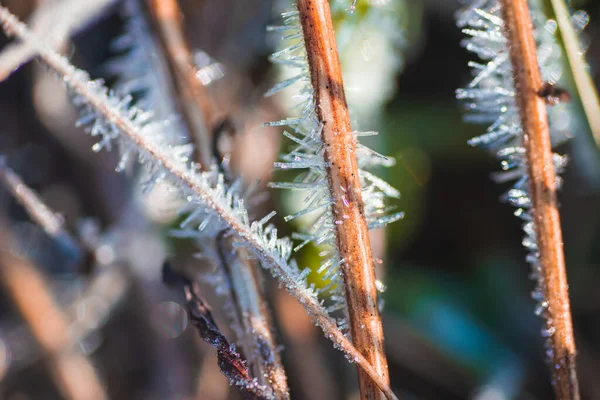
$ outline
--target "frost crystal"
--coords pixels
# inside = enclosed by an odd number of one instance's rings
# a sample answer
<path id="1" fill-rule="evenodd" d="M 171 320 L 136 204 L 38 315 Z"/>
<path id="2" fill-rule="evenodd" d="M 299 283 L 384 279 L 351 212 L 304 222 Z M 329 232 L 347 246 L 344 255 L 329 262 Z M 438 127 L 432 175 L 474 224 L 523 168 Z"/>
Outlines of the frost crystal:
<path id="1" fill-rule="evenodd" d="M 294 234 L 293 238 L 300 241 L 297 250 L 310 243 L 326 249 L 320 253 L 322 257 L 321 265 L 317 272 L 327 284 L 320 292 L 329 294 L 329 298 L 333 303 L 326 308 L 330 312 L 341 310 L 346 311 L 344 284 L 339 266 L 344 263 L 336 250 L 334 224 L 341 224 L 342 220 L 334 220 L 331 210 L 333 202 L 328 184 L 327 173 L 328 164 L 324 159 L 324 145 L 321 138 L 322 127 L 315 113 L 314 90 L 311 85 L 307 57 L 297 11 L 282 13 L 283 25 L 269 27 L 268 31 L 281 33 L 284 40 L 290 41 L 289 47 L 272 54 L 270 58 L 273 63 L 283 65 L 296 71 L 292 77 L 275 85 L 266 95 L 270 96 L 293 85 L 298 88 L 294 97 L 298 102 L 294 108 L 299 116 L 264 124 L 268 126 L 286 126 L 290 129 L 282 133 L 294 143 L 294 148 L 288 153 L 281 156 L 281 161 L 275 163 L 275 167 L 283 170 L 294 169 L 303 170 L 293 182 L 273 182 L 270 187 L 301 191 L 306 193 L 302 209 L 286 217 L 286 222 L 313 212 L 316 217 L 308 231 Z M 357 143 L 357 157 L 366 217 L 369 229 L 380 228 L 403 217 L 403 213 L 388 214 L 391 208 L 385 205 L 385 197 L 399 198 L 399 192 L 384 181 L 366 170 L 366 168 L 393 165 L 395 161 Z M 364 133 L 354 132 L 357 142 L 359 137 L 372 135 L 372 132 Z M 346 326 L 346 320 L 338 320 L 338 326 Z M 307 271 L 302 275 L 309 275 Z"/>
<path id="2" fill-rule="evenodd" d="M 470 5 L 457 15 L 457 24 L 468 37 L 463 42 L 463 46 L 480 57 L 482 63 L 470 62 L 475 77 L 467 87 L 456 91 L 456 95 L 468 112 L 466 120 L 482 123 L 491 123 L 485 134 L 470 140 L 469 144 L 484 148 L 495 154 L 500 161 L 503 172 L 494 175 L 494 179 L 500 182 L 516 180 L 511 189 L 502 196 L 502 200 L 516 207 L 515 215 L 522 219 L 525 236 L 522 243 L 528 251 L 526 259 L 532 268 L 532 277 L 538 281 L 538 288 L 533 293 L 533 297 L 538 303 L 535 313 L 542 316 L 547 306 L 542 294 L 543 280 L 540 270 L 538 247 L 535 227 L 532 216 L 532 203 L 529 193 L 526 154 L 522 145 L 523 131 L 516 102 L 512 69 L 500 6 L 497 0 L 471 0 Z M 542 78 L 547 84 L 555 85 L 561 77 L 560 59 L 561 54 L 555 38 L 556 22 L 547 19 L 538 0 L 529 1 L 537 48 L 537 52 Z M 553 146 L 566 139 L 569 126 L 568 105 L 559 104 L 547 107 Z M 554 154 L 553 159 L 557 175 L 566 167 L 566 157 Z M 552 331 L 546 330 L 546 336 L 550 336 Z M 560 178 L 557 178 L 557 186 L 560 186 Z"/>

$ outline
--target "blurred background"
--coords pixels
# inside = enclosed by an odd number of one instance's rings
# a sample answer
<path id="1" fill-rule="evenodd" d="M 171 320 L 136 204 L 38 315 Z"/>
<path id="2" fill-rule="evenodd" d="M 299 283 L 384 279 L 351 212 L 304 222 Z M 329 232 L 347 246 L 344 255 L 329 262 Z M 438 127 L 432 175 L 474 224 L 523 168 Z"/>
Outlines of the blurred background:
<path id="1" fill-rule="evenodd" d="M 550 399 L 553 395 L 541 331 L 542 319 L 535 316 L 521 227 L 510 206 L 498 200 L 509 186 L 492 182 L 490 175 L 500 169 L 495 157 L 467 145 L 467 140 L 484 132 L 487 127 L 465 124 L 453 92 L 472 78 L 467 63 L 475 57 L 460 47 L 462 35 L 453 18 L 461 3 L 451 0 L 360 0 L 355 13 L 347 12 L 350 1 L 332 1 L 345 82 L 355 129 L 381 132 L 369 144 L 396 159 L 396 165 L 380 174 L 403 194 L 396 204 L 406 217 L 371 236 L 375 255 L 382 260 L 378 273 L 385 284 L 383 315 L 392 388 L 405 399 Z M 163 285 L 160 273 L 165 260 L 180 265 L 204 262 L 192 257 L 197 248 L 168 234 L 180 221 L 173 211 L 176 200 L 159 187 L 143 197 L 134 172 L 115 174 L 118 153 L 89 151 L 95 141 L 74 125 L 78 115 L 59 79 L 35 60 L 10 73 L 0 61 L 5 80 L 0 83 L 0 149 L 4 162 L 61 215 L 77 244 L 50 237 L 4 187 L 0 190 L 1 279 L 0 300 L 0 398 L 10 400 L 69 399 L 61 385 L 65 372 L 86 388 L 97 386 L 111 399 L 240 399 L 217 369 L 215 351 L 204 343 L 188 320 L 182 292 Z M 268 194 L 253 210 L 260 218 L 274 208 L 283 216 L 297 208 L 298 196 L 266 188 L 272 167 L 280 150 L 288 146 L 277 129 L 261 127 L 261 123 L 289 116 L 287 94 L 265 99 L 262 95 L 286 73 L 268 63 L 268 55 L 280 47 L 280 36 L 266 33 L 266 25 L 279 22 L 278 13 L 290 7 L 284 0 L 181 0 L 186 35 L 200 68 L 216 61 L 223 76 L 207 87 L 218 114 L 231 120 L 239 134 L 218 143 L 219 153 L 231 159 L 231 169 Z M 600 229 L 600 155 L 581 108 L 567 68 L 560 83 L 572 94 L 572 137 L 557 149 L 570 157 L 560 198 L 582 399 L 600 399 Z M 301 307 L 265 275 L 265 285 L 293 399 L 358 399 L 355 371 L 311 323 Z M 113 43 L 128 28 L 121 1 L 115 1 L 69 35 L 50 27 L 66 23 L 62 14 L 46 17 L 38 32 L 57 36 L 61 50 L 78 66 L 112 84 L 118 83 L 115 62 L 125 52 Z M 573 10 L 586 9 L 591 21 L 581 38 L 589 46 L 587 57 L 598 85 L 600 62 L 600 1 L 572 0 Z M 22 19 L 34 23 L 43 6 L 61 4 L 59 0 L 6 0 L 1 2 Z M 220 328 L 232 340 L 221 300 L 207 284 L 204 292 Z M 307 247 L 297 255 L 300 264 L 318 268 L 319 249 Z M 287 235 L 309 223 L 305 218 L 289 225 L 279 215 L 274 222 Z M 11 41 L 2 34 L 0 50 Z"/>

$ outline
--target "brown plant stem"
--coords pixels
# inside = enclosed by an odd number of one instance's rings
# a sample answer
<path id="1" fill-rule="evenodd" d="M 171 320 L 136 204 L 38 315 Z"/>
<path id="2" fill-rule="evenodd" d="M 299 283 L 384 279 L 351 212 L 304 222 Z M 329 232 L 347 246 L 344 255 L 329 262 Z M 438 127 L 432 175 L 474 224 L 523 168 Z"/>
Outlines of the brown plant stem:
<path id="1" fill-rule="evenodd" d="M 546 328 L 550 335 L 548 343 L 552 351 L 551 368 L 556 396 L 560 400 L 575 400 L 580 398 L 576 371 L 575 358 L 576 352 L 571 317 L 561 228 L 556 195 L 556 177 L 553 162 L 545 100 L 537 94 L 543 85 L 537 60 L 536 48 L 527 0 L 500 0 L 513 70 L 517 103 L 524 132 L 523 145 L 526 151 L 530 186 L 530 193 L 533 204 L 533 216 L 536 228 L 542 277 L 541 281 L 544 297 L 548 303 L 547 311 Z"/>
<path id="2" fill-rule="evenodd" d="M 270 386 L 278 399 L 289 399 L 287 379 L 272 330 L 268 307 L 265 300 L 255 266 L 249 258 L 246 249 L 234 249 L 232 239 L 221 236 L 215 242 L 218 252 L 223 255 L 221 262 L 223 271 L 229 280 L 230 296 L 235 308 L 235 322 L 246 336 L 238 338 L 252 367 L 252 371 L 261 383 Z M 215 130 L 222 120 L 204 86 L 196 75 L 197 69 L 194 64 L 192 53 L 184 34 L 183 15 L 177 0 L 148 0 L 148 7 L 165 53 L 165 60 L 171 73 L 171 77 L 176 87 L 179 106 L 195 146 L 195 160 L 205 169 L 211 165 L 211 158 L 222 158 L 212 151 L 218 138 Z"/>
<path id="3" fill-rule="evenodd" d="M 383 331 L 378 306 L 374 268 L 361 191 L 361 187 L 356 156 L 356 141 L 352 133 L 342 79 L 341 69 L 328 0 L 298 0 L 297 4 L 305 42 L 318 119 L 322 125 L 322 139 L 325 145 L 324 152 L 325 161 L 330 164 L 327 170 L 330 192 L 334 203 L 332 207 L 333 217 L 335 221 L 336 244 L 340 257 L 343 261 L 341 268 L 345 285 L 352 339 L 355 346 L 373 366 L 383 381 L 389 383 L 388 369 L 383 344 Z M 361 399 L 377 399 L 382 396 L 377 387 L 365 373 L 358 370 Z"/>
<path id="4" fill-rule="evenodd" d="M 192 53 L 184 33 L 183 20 L 183 14 L 176 0 L 147 0 L 150 13 L 166 55 L 165 59 L 171 72 L 172 77 L 178 93 L 180 110 L 193 138 L 197 145 L 195 148 L 196 160 L 202 164 L 209 165 L 211 158 L 212 127 L 215 123 L 215 117 L 214 107 L 202 83 L 196 76 L 197 69 L 194 64 Z"/>

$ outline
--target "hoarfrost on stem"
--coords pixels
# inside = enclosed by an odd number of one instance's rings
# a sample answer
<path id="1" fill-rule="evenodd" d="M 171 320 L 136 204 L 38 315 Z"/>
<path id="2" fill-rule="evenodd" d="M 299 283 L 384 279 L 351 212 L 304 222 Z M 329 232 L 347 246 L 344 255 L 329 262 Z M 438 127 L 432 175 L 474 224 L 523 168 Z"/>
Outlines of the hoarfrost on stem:
<path id="1" fill-rule="evenodd" d="M 311 82 L 305 45 L 299 20 L 298 12 L 294 10 L 282 14 L 283 25 L 268 27 L 269 31 L 283 34 L 282 39 L 290 42 L 289 46 L 272 54 L 270 60 L 295 71 L 293 77 L 277 84 L 265 94 L 270 97 L 278 92 L 293 86 L 295 90 L 293 97 L 298 103 L 291 109 L 298 115 L 283 120 L 263 124 L 267 126 L 286 126 L 290 129 L 284 131 L 283 135 L 294 143 L 294 147 L 289 153 L 281 155 L 281 161 L 275 163 L 275 167 L 283 170 L 298 169 L 303 170 L 293 182 L 271 182 L 271 187 L 305 192 L 303 208 L 284 218 L 288 221 L 313 212 L 314 220 L 309 230 L 291 236 L 301 243 L 293 249 L 298 250 L 309 243 L 325 248 L 321 253 L 321 265 L 317 272 L 326 283 L 324 287 L 318 290 L 320 294 L 327 295 L 332 303 L 327 308 L 330 312 L 347 310 L 344 285 L 340 267 L 344 261 L 337 252 L 334 225 L 342 225 L 345 219 L 343 215 L 334 217 L 331 206 L 334 202 L 331 196 L 327 174 L 328 163 L 324 158 L 324 144 L 321 137 L 322 127 L 315 112 L 314 89 Z M 389 214 L 393 208 L 385 204 L 385 198 L 400 198 L 400 193 L 385 181 L 366 169 L 382 166 L 388 167 L 394 165 L 394 160 L 378 153 L 359 143 L 359 136 L 373 136 L 374 132 L 353 132 L 357 143 L 357 156 L 366 218 L 369 229 L 379 228 L 402 218 L 404 214 L 400 212 Z M 338 326 L 344 329 L 347 325 L 346 318 L 338 318 Z"/>
<path id="2" fill-rule="evenodd" d="M 543 316 L 548 304 L 541 289 L 544 283 L 540 268 L 537 236 L 532 211 L 532 202 L 529 191 L 528 165 L 523 144 L 524 134 L 515 97 L 515 86 L 500 4 L 497 0 L 472 0 L 457 16 L 457 24 L 467 36 L 462 43 L 464 47 L 478 56 L 482 62 L 470 62 L 474 77 L 467 87 L 456 90 L 456 95 L 467 111 L 466 119 L 471 122 L 490 123 L 486 133 L 470 140 L 469 144 L 487 149 L 500 160 L 502 172 L 492 175 L 499 182 L 516 181 L 501 199 L 517 208 L 515 215 L 523 220 L 524 237 L 522 243 L 528 252 L 526 260 L 532 267 L 532 278 L 536 280 L 538 285 L 531 295 L 537 303 L 535 314 Z M 543 80 L 551 86 L 559 82 L 561 75 L 561 51 L 555 40 L 556 23 L 546 18 L 540 0 L 530 0 L 529 3 L 537 48 L 537 56 Z M 566 139 L 569 119 L 567 104 L 549 102 L 547 108 L 552 141 L 554 146 Z M 557 174 L 561 173 L 566 165 L 567 157 L 553 154 L 553 163 Z M 552 336 L 553 329 L 549 320 L 548 327 L 542 331 L 544 337 Z M 557 187 L 562 182 L 557 177 Z"/>

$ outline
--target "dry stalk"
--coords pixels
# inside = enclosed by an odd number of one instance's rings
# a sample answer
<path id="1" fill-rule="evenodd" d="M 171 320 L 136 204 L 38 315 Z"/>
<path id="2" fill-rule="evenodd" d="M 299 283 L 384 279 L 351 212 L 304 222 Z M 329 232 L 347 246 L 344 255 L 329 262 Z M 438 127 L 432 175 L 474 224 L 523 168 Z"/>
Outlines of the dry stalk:
<path id="1" fill-rule="evenodd" d="M 348 306 L 350 327 L 353 343 L 375 369 L 383 382 L 389 383 L 388 367 L 383 344 L 383 331 L 378 306 L 375 275 L 367 224 L 365 218 L 356 154 L 356 141 L 352 133 L 342 79 L 341 69 L 328 0 L 298 0 L 297 4 L 305 42 L 312 85 L 314 89 L 317 118 L 323 127 L 322 138 L 324 145 L 324 157 L 329 166 L 327 170 L 330 192 L 334 202 L 332 209 L 336 232 L 336 244 L 340 257 L 344 261 L 341 268 L 345 285 L 346 299 Z M 379 389 L 363 371 L 358 370 L 361 398 L 366 399 L 377 399 L 381 397 Z"/>
<path id="2" fill-rule="evenodd" d="M 263 400 L 275 399 L 270 387 L 259 384 L 256 379 L 251 377 L 247 367 L 246 362 L 235 349 L 219 329 L 213 319 L 211 309 L 200 295 L 200 290 L 197 284 L 189 282 L 184 285 L 184 291 L 186 298 L 191 322 L 197 329 L 200 336 L 209 344 L 217 350 L 218 364 L 220 369 L 227 378 L 232 386 L 236 386 L 240 391 L 244 399 Z"/>
<path id="3" fill-rule="evenodd" d="M 248 252 L 243 249 L 233 250 L 233 243 L 231 239 L 222 237 L 217 240 L 223 269 L 229 282 L 231 300 L 234 305 L 237 322 L 245 336 L 239 339 L 250 354 L 246 354 L 255 375 L 262 382 L 269 385 L 278 399 L 289 399 L 289 391 L 287 383 L 287 377 L 281 361 L 277 343 L 274 336 L 270 314 L 258 273 L 258 269 L 249 258 Z"/>
<path id="4" fill-rule="evenodd" d="M 506 32 L 513 69 L 517 103 L 524 132 L 523 145 L 526 151 L 529 171 L 530 193 L 533 203 L 533 214 L 538 242 L 542 279 L 542 289 L 548 305 L 547 309 L 546 330 L 549 334 L 548 344 L 552 352 L 551 367 L 556 396 L 560 400 L 575 400 L 580 398 L 575 363 L 576 350 L 572 325 L 561 228 L 556 195 L 556 176 L 553 162 L 545 100 L 538 93 L 543 86 L 537 59 L 536 48 L 527 0 L 499 0 L 502 6 Z"/>
<path id="5" fill-rule="evenodd" d="M 246 336 L 238 339 L 245 342 L 246 356 L 260 382 L 270 385 L 277 399 L 289 399 L 289 392 L 286 376 L 273 333 L 269 311 L 256 270 L 245 249 L 234 249 L 232 239 L 220 236 L 216 241 L 215 246 L 219 247 L 218 253 L 222 255 L 220 262 L 229 282 L 230 294 L 236 313 L 236 322 Z M 176 86 L 180 110 L 195 144 L 195 159 L 202 166 L 211 166 L 211 157 L 217 157 L 211 150 L 216 140 L 214 129 L 219 122 L 215 107 L 204 86 L 196 75 L 197 69 L 194 65 L 192 53 L 185 37 L 183 23 L 183 14 L 176 0 L 148 0 L 150 14 L 159 34 L 161 44 L 164 48 L 165 60 L 168 65 L 172 80 Z"/>

